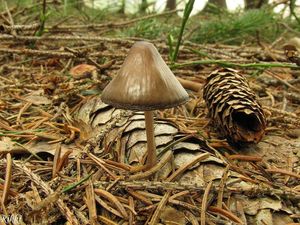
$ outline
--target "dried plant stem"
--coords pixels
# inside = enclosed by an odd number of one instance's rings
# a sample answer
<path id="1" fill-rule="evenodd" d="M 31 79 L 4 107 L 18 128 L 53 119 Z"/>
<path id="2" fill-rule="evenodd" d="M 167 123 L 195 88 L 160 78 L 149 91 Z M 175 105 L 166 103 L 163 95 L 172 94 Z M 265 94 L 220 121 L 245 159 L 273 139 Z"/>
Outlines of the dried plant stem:
<path id="1" fill-rule="evenodd" d="M 62 30 L 69 30 L 88 29 L 96 29 L 107 28 L 107 27 L 111 28 L 115 28 L 124 27 L 132 24 L 138 22 L 149 19 L 153 18 L 160 17 L 176 13 L 177 12 L 181 10 L 172 10 L 170 11 L 164 12 L 162 13 L 149 15 L 142 17 L 138 18 L 123 22 L 114 23 L 110 22 L 111 23 L 97 24 L 92 24 L 74 25 L 73 26 L 71 25 L 63 26 L 47 27 L 47 29 Z"/>
<path id="2" fill-rule="evenodd" d="M 112 43 L 121 43 L 119 44 L 129 43 L 133 44 L 135 40 L 143 40 L 141 39 L 136 38 L 128 39 L 115 38 L 99 37 L 93 37 L 85 36 L 81 37 L 75 36 L 58 36 L 60 35 L 54 36 L 41 36 L 43 37 L 35 36 L 24 36 L 20 35 L 16 36 L 5 34 L 1 34 L 0 36 L 0 40 L 5 40 L 24 41 L 38 41 L 42 40 L 47 41 L 63 41 L 61 40 L 68 41 L 74 41 L 78 40 L 87 41 L 98 41 Z"/>
<path id="3" fill-rule="evenodd" d="M 298 68 L 300 67 L 291 63 L 264 63 L 266 62 L 258 63 L 252 63 L 242 64 L 234 63 L 222 60 L 200 60 L 198 61 L 193 61 L 179 64 L 175 64 L 170 66 L 172 69 L 200 65 L 208 65 L 215 64 L 224 67 L 236 68 L 234 67 L 241 68 L 261 68 L 265 69 L 277 67 L 280 68 Z"/>
<path id="4" fill-rule="evenodd" d="M 121 189 L 142 190 L 169 190 L 169 189 L 181 191 L 186 190 L 200 192 L 204 194 L 205 186 L 201 185 L 179 182 L 172 182 L 150 181 L 145 181 L 127 180 L 125 181 L 120 181 L 117 188 Z M 291 189 L 286 188 L 282 189 L 277 189 L 264 185 L 251 184 L 251 188 L 247 187 L 248 188 L 236 187 L 231 187 L 227 186 L 224 190 L 224 195 L 229 193 L 242 194 L 248 196 L 253 196 L 253 195 L 257 196 L 272 195 L 279 196 L 284 199 L 300 200 L 300 193 Z M 93 185 L 98 188 L 104 188 L 112 182 L 105 182 L 97 182 Z M 214 184 L 211 188 L 211 193 L 219 193 L 220 189 L 219 185 L 214 187 Z"/>
<path id="5" fill-rule="evenodd" d="M 37 30 L 35 29 L 39 28 L 40 24 L 38 23 L 32 23 L 34 24 L 24 25 L 18 25 L 16 24 L 12 26 L 13 25 L 7 25 L 3 24 L 1 25 L 2 27 L 5 31 L 6 32 L 11 32 L 13 30 L 18 31 L 23 30 L 21 31 L 32 30 Z"/>
<path id="6" fill-rule="evenodd" d="M 6 156 L 6 167 L 5 180 L 4 187 L 1 200 L 1 204 L 4 206 L 6 202 L 9 192 L 11 184 L 12 172 L 12 158 L 10 153 L 7 153 Z"/>
<path id="7" fill-rule="evenodd" d="M 68 30 L 89 29 L 100 29 L 109 27 L 110 28 L 115 28 L 124 27 L 141 21 L 159 17 L 166 16 L 176 13 L 181 10 L 170 10 L 172 11 L 168 11 L 161 13 L 157 14 L 153 14 L 137 18 L 123 22 L 119 22 L 115 23 L 111 22 L 107 22 L 102 24 L 88 24 L 78 25 L 54 26 L 46 26 L 45 29 L 50 30 L 56 30 L 54 31 L 61 30 Z M 34 24 L 30 25 L 15 25 L 8 26 L 6 25 L 2 27 L 6 30 L 23 30 L 21 31 L 30 30 L 34 30 L 40 27 L 40 24 Z"/>
<path id="8" fill-rule="evenodd" d="M 54 57 L 65 58 L 74 58 L 77 57 L 73 54 L 68 52 L 56 51 L 50 51 L 26 49 L 14 49 L 0 48 L 0 52 L 3 53 L 7 53 L 20 54 L 38 56 Z"/>

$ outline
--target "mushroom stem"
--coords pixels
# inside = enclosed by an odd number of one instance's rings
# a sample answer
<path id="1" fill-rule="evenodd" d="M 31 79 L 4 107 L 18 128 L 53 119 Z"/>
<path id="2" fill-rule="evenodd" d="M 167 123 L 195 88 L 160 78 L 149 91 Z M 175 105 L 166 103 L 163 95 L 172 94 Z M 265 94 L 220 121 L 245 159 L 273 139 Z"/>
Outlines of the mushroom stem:
<path id="1" fill-rule="evenodd" d="M 145 122 L 147 141 L 147 160 L 146 167 L 148 168 L 152 168 L 157 162 L 156 148 L 154 136 L 154 128 L 153 126 L 154 122 L 153 115 L 153 111 L 146 111 L 144 112 L 145 116 Z"/>

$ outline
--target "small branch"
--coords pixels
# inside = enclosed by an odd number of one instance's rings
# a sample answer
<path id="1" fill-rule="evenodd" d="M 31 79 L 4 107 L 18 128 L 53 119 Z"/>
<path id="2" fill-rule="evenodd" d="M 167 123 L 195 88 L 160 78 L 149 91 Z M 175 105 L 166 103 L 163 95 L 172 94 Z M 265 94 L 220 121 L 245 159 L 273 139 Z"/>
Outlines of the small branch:
<path id="1" fill-rule="evenodd" d="M 74 54 L 66 52 L 56 51 L 47 51 L 41 50 L 23 49 L 14 49 L 0 48 L 0 53 L 7 53 L 18 54 L 22 54 L 36 56 L 56 57 L 65 58 L 75 58 L 76 56 Z"/>
<path id="2" fill-rule="evenodd" d="M 34 24 L 26 25 L 9 25 L 1 24 L 0 27 L 3 31 L 4 29 L 3 33 L 10 33 L 12 30 L 19 31 L 36 30 L 35 29 L 39 28 L 40 24 L 38 23 L 32 23 Z"/>
<path id="3" fill-rule="evenodd" d="M 36 41 L 40 40 L 55 41 L 62 41 L 60 40 L 69 41 L 75 40 L 88 41 L 98 41 L 114 43 L 119 43 L 121 44 L 126 43 L 133 44 L 135 41 L 140 40 L 144 40 L 146 39 L 136 38 L 127 39 L 125 38 L 110 38 L 100 37 L 78 36 L 80 37 L 76 36 L 45 36 L 41 37 L 35 36 L 18 36 L 16 37 L 12 35 L 4 34 L 2 35 L 0 35 L 0 40 L 12 40 L 17 41 L 15 40 L 24 41 Z"/>
<path id="4" fill-rule="evenodd" d="M 79 25 L 53 26 L 45 26 L 45 29 L 50 30 L 63 30 L 88 29 L 92 29 L 111 28 L 122 28 L 129 25 L 145 20 L 154 18 L 161 17 L 174 14 L 182 10 L 171 10 L 173 11 L 169 11 L 158 14 L 147 15 L 147 16 L 137 18 L 127 21 L 123 22 L 111 23 L 113 22 L 108 23 L 98 24 L 87 24 Z M 40 24 L 33 24 L 31 25 L 18 25 L 12 26 L 14 25 L 8 26 L 2 26 L 7 30 L 35 30 L 38 26 L 39 28 Z M 44 16 L 45 14 L 44 8 L 44 4 L 43 2 L 43 6 Z"/>
<path id="5" fill-rule="evenodd" d="M 125 56 L 126 55 L 118 54 L 97 52 L 89 54 L 88 53 L 80 52 L 79 54 L 75 54 L 70 52 L 63 51 L 43 50 L 23 49 L 0 48 L 0 53 L 21 54 L 32 56 L 46 57 L 61 58 L 77 58 L 75 59 L 83 58 L 98 57 L 119 58 L 124 58 Z M 104 69 L 108 67 L 109 67 L 112 62 L 109 63 L 102 66 L 103 65 L 98 65 L 100 69 Z"/>
<path id="6" fill-rule="evenodd" d="M 12 165 L 13 163 L 12 158 L 10 153 L 7 153 L 6 158 L 6 165 L 5 180 L 3 192 L 2 195 L 1 204 L 3 207 L 6 203 L 11 186 L 12 178 Z"/>
<path id="7" fill-rule="evenodd" d="M 296 65 L 288 63 L 253 63 L 241 64 L 229 62 L 222 60 L 202 60 L 198 61 L 194 61 L 180 64 L 176 64 L 169 66 L 173 69 L 191 66 L 202 65 L 208 65 L 215 64 L 224 67 L 228 67 L 247 68 L 261 68 L 265 69 L 277 67 L 282 68 L 296 68 L 300 69 L 300 67 Z"/>
<path id="8" fill-rule="evenodd" d="M 181 182 L 175 182 L 153 181 L 132 181 L 126 180 L 128 181 L 119 181 L 116 187 L 117 189 L 128 190 L 126 189 L 135 190 L 173 190 L 184 191 L 182 190 L 196 191 L 202 193 L 204 193 L 206 186 Z M 251 184 L 251 187 L 233 187 L 227 186 L 224 189 L 224 194 L 232 194 L 232 193 L 245 195 L 248 196 L 263 196 L 267 195 L 274 196 L 279 196 L 284 199 L 300 200 L 300 193 L 291 189 L 282 187 L 282 189 L 273 188 L 268 186 L 262 185 Z M 109 182 L 105 181 L 94 182 L 95 188 L 104 188 L 110 185 L 113 181 Z M 216 194 L 220 191 L 220 185 L 212 185 L 210 192 Z"/>

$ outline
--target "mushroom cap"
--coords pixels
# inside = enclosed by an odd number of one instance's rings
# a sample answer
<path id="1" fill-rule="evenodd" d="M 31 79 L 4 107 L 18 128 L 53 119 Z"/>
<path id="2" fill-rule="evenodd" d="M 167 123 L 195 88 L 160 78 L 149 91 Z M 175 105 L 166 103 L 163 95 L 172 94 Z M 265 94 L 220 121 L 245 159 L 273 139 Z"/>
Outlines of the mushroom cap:
<path id="1" fill-rule="evenodd" d="M 130 50 L 116 77 L 109 83 L 103 91 L 101 97 L 102 101 L 117 108 L 145 111 L 159 109 L 169 108 L 177 106 L 186 102 L 189 98 L 188 94 L 179 82 L 166 64 L 153 44 L 143 41 L 135 43 Z"/>

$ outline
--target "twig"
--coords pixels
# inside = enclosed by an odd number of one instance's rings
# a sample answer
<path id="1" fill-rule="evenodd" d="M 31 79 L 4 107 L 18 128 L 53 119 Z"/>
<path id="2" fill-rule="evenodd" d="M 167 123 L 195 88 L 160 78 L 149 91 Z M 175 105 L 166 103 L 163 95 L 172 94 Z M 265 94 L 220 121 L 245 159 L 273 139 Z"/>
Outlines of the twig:
<path id="1" fill-rule="evenodd" d="M 248 68 L 262 68 L 264 69 L 277 67 L 280 68 L 298 68 L 299 70 L 299 66 L 289 63 L 252 63 L 244 64 L 232 63 L 227 61 L 221 60 L 199 60 L 201 61 L 196 61 L 188 62 L 180 64 L 175 64 L 170 66 L 172 69 L 186 67 L 200 65 L 209 65 L 214 64 L 225 67 L 229 67 Z"/>
<path id="2" fill-rule="evenodd" d="M 62 40 L 69 41 L 73 40 L 92 41 L 100 41 L 104 42 L 121 43 L 119 44 L 125 43 L 129 43 L 133 44 L 136 40 L 144 40 L 146 39 L 138 38 L 132 38 L 128 39 L 124 38 L 116 38 L 98 37 L 94 37 L 84 36 L 80 37 L 74 36 L 44 36 L 40 37 L 36 36 L 21 36 L 19 35 L 15 37 L 16 36 L 5 34 L 1 34 L 0 36 L 0 40 L 8 40 L 31 41 L 46 40 L 51 41 L 58 41 Z"/>
<path id="3" fill-rule="evenodd" d="M 47 27 L 45 28 L 50 30 L 52 29 L 56 30 L 60 29 L 65 30 L 84 29 L 99 29 L 108 27 L 109 28 L 121 28 L 132 24 L 138 22 L 149 19 L 169 15 L 176 13 L 182 10 L 174 10 L 165 12 L 162 13 L 149 15 L 142 17 L 138 18 L 123 22 L 116 23 L 112 23 L 96 24 L 89 24 L 79 25 L 55 26 Z"/>
<path id="4" fill-rule="evenodd" d="M 196 191 L 204 194 L 205 186 L 201 185 L 180 182 L 176 182 L 144 181 L 119 181 L 118 186 L 115 188 L 125 190 L 125 189 L 140 190 L 169 190 L 169 189 L 173 190 L 184 191 L 182 190 Z M 263 185 L 251 184 L 251 187 L 233 187 L 227 186 L 224 189 L 224 193 L 232 193 L 241 194 L 249 196 L 254 196 L 252 195 L 259 196 L 270 195 L 279 196 L 284 199 L 289 199 L 300 200 L 300 193 L 287 188 L 278 189 Z M 110 182 L 101 181 L 94 184 L 96 188 L 104 188 L 112 183 Z M 220 190 L 219 185 L 213 185 L 211 188 L 211 193 L 217 194 Z"/>
<path id="5" fill-rule="evenodd" d="M 122 54 L 105 53 L 99 52 L 92 53 L 90 54 L 86 52 L 83 52 L 79 54 L 75 54 L 70 52 L 63 51 L 43 50 L 22 49 L 14 49 L 4 48 L 0 48 L 0 53 L 22 54 L 26 55 L 35 56 L 49 57 L 58 58 L 83 58 L 94 57 L 98 57 L 123 58 L 126 56 Z M 114 62 L 112 62 L 105 65 L 104 63 L 103 67 L 100 64 L 100 68 L 106 67 L 111 66 L 110 64 Z"/>
<path id="6" fill-rule="evenodd" d="M 164 12 L 162 13 L 149 15 L 133 19 L 128 21 L 115 23 L 111 22 L 100 24 L 92 24 L 74 25 L 70 25 L 60 26 L 56 25 L 52 26 L 45 26 L 45 29 L 50 30 L 56 30 L 54 31 L 61 30 L 67 30 L 88 29 L 93 29 L 112 28 L 122 28 L 129 25 L 145 20 L 164 16 L 171 15 L 180 11 L 182 10 L 172 10 L 170 11 Z M 40 24 L 34 24 L 30 25 L 15 25 L 8 26 L 6 25 L 2 27 L 6 28 L 4 29 L 9 31 L 14 30 L 35 30 L 35 29 L 40 27 Z M 45 5 L 42 2 L 43 6 Z"/>
<path id="7" fill-rule="evenodd" d="M 16 49 L 0 48 L 0 52 L 3 53 L 21 54 L 36 56 L 44 56 L 51 57 L 68 58 L 75 58 L 76 56 L 74 54 L 66 52 L 58 51 L 37 50 L 27 49 Z"/>
<path id="8" fill-rule="evenodd" d="M 39 28 L 40 24 L 38 23 L 32 23 L 34 24 L 24 25 L 12 25 L 14 26 L 10 25 L 10 26 L 3 24 L 1 24 L 1 28 L 5 31 L 2 33 L 8 33 L 12 32 L 12 30 L 18 31 L 35 30 L 38 28 Z"/>
<path id="9" fill-rule="evenodd" d="M 1 200 L 1 204 L 4 205 L 5 205 L 9 192 L 11 184 L 12 178 L 12 158 L 10 153 L 7 153 L 6 156 L 6 165 L 5 180 L 4 187 Z"/>

